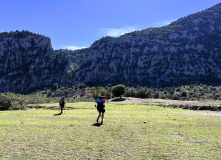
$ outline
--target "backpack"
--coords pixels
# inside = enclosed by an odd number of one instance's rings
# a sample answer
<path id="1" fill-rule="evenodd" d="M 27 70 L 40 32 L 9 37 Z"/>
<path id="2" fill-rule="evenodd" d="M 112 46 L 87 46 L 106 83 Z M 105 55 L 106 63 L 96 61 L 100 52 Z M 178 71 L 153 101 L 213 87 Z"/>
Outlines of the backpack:
<path id="1" fill-rule="evenodd" d="M 62 97 L 59 102 L 60 105 L 63 105 L 64 103 L 64 99 Z"/>
<path id="2" fill-rule="evenodd" d="M 104 107 L 103 103 L 102 102 L 98 102 L 97 105 L 98 110 L 99 109 L 103 109 Z"/>

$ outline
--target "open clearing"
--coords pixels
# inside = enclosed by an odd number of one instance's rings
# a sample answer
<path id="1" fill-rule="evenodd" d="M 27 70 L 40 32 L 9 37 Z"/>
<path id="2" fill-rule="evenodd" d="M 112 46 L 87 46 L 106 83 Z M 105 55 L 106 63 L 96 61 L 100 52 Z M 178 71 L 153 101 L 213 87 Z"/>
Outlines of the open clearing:
<path id="1" fill-rule="evenodd" d="M 189 105 L 208 105 L 217 106 L 221 105 L 221 100 L 212 100 L 196 101 L 185 101 L 177 100 L 163 99 L 159 99 L 143 98 L 145 99 L 130 97 L 124 97 L 121 99 L 113 99 L 109 100 L 112 102 L 123 103 L 127 103 L 142 104 L 155 103 L 168 104 L 172 104 Z"/>
<path id="2" fill-rule="evenodd" d="M 160 107 L 153 103 L 130 103 L 126 102 L 111 102 L 106 105 L 106 111 L 103 125 L 99 125 L 95 123 L 97 116 L 97 112 L 93 102 L 70 103 L 66 106 L 76 108 L 72 110 L 65 110 L 63 115 L 57 115 L 59 110 L 40 109 L 21 111 L 0 111 L 0 159 L 94 159 L 220 159 L 221 155 L 221 116 L 204 114 L 206 111 L 201 112 L 189 110 L 175 109 Z M 45 106 L 56 106 L 56 104 L 45 104 Z"/>

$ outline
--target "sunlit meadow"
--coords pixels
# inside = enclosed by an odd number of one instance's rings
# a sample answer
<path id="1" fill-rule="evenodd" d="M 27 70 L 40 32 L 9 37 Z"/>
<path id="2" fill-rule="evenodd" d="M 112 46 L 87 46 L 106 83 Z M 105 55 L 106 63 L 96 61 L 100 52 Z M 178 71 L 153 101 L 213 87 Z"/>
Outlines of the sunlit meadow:
<path id="1" fill-rule="evenodd" d="M 32 109 L 21 111 L 0 111 L 0 159 L 80 159 L 220 159 L 221 155 L 221 116 L 215 116 L 202 114 L 202 112 L 178 109 L 173 109 L 160 107 L 155 104 L 128 104 L 110 103 L 106 105 L 106 110 L 104 118 L 104 124 L 100 125 L 95 122 L 98 115 L 94 103 L 90 102 L 85 103 L 81 102 L 79 103 L 70 103 L 66 105 L 75 109 L 71 110 L 65 110 L 62 115 L 57 115 L 60 110 L 52 110 L 46 109 L 50 106 L 55 106 L 58 104 L 44 104 L 45 109 Z"/>

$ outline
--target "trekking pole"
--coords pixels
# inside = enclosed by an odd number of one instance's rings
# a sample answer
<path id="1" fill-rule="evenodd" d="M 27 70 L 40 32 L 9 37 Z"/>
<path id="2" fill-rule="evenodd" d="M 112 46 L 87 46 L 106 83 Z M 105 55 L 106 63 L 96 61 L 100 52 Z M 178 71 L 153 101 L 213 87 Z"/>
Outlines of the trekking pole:
<path id="1" fill-rule="evenodd" d="M 60 113 L 61 113 L 61 106 L 60 103 L 58 108 Z"/>
<path id="2" fill-rule="evenodd" d="M 64 110 L 67 110 L 66 109 L 66 102 L 65 105 Z M 65 112 L 66 112 L 67 111 L 65 111 Z"/>

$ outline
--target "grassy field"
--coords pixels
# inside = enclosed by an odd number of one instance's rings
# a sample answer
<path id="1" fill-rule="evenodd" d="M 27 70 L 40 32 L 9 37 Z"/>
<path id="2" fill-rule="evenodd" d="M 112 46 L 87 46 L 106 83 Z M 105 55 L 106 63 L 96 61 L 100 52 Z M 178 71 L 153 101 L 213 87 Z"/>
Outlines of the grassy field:
<path id="1" fill-rule="evenodd" d="M 66 110 L 63 115 L 56 115 L 60 110 L 49 110 L 45 109 L 18 111 L 0 111 L 0 159 L 16 159 L 14 160 L 25 159 L 207 159 L 221 159 L 221 116 L 215 116 L 202 114 L 202 112 L 178 109 L 163 108 L 155 105 L 127 104 L 110 103 L 106 105 L 106 111 L 103 125 L 96 125 L 97 112 L 92 102 L 85 103 L 76 103 L 68 104 L 68 107 L 76 108 L 72 110 Z M 58 104 L 46 104 L 42 106 L 55 106 Z"/>

